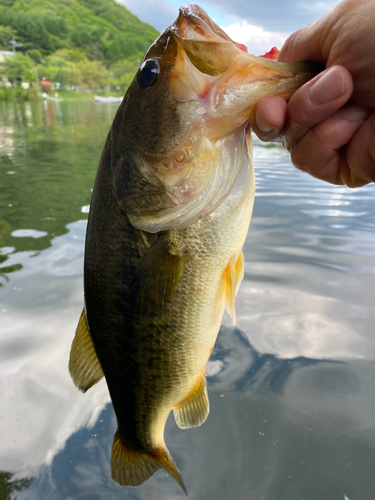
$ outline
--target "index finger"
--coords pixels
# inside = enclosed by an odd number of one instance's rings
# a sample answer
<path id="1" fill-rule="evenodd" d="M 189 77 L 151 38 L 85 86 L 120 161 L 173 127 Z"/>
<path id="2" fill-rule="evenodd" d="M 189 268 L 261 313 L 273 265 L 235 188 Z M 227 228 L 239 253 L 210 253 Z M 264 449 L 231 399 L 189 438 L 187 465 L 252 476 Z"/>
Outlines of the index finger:
<path id="1" fill-rule="evenodd" d="M 288 103 L 286 123 L 282 135 L 283 144 L 290 152 L 294 146 L 307 132 L 310 129 L 330 116 L 344 105 L 349 99 L 353 90 L 353 80 L 348 70 L 341 66 L 332 66 L 299 89 L 292 97 Z"/>
<path id="2" fill-rule="evenodd" d="M 326 54 L 323 54 L 323 48 L 321 45 L 319 23 L 315 23 L 307 27 L 299 30 L 288 37 L 281 49 L 278 57 L 278 61 L 283 62 L 290 62 L 310 60 L 325 64 L 328 58 Z"/>

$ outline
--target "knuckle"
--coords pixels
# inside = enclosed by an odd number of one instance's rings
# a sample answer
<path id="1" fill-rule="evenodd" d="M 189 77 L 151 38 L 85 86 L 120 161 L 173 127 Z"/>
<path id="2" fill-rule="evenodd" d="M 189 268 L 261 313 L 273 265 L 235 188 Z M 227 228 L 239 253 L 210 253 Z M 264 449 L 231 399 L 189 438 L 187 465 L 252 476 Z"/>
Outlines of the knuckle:
<path id="1" fill-rule="evenodd" d="M 302 170 L 309 173 L 311 170 L 311 165 L 309 164 L 309 160 L 307 156 L 302 152 L 298 146 L 297 146 L 292 149 L 291 154 L 291 160 L 294 166 L 300 170 Z"/>
<path id="2" fill-rule="evenodd" d="M 280 135 L 281 143 L 291 154 L 296 144 L 299 142 L 299 141 L 303 134 L 303 129 L 301 125 L 297 122 L 294 121 L 289 123 L 288 127 L 285 128 Z"/>
<path id="3" fill-rule="evenodd" d="M 329 145 L 334 143 L 334 139 L 333 141 L 334 138 L 330 132 L 333 130 L 329 127 L 327 127 L 325 122 L 320 122 L 322 123 L 319 123 L 314 127 L 312 132 L 314 137 L 314 142 L 318 145 L 325 149 L 328 149 Z"/>

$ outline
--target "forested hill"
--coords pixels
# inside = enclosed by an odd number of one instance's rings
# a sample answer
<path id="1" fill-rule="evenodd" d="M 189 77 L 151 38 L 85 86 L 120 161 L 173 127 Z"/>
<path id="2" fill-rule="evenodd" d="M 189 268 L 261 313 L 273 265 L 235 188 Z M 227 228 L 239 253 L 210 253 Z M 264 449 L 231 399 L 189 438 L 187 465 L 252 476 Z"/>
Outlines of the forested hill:
<path id="1" fill-rule="evenodd" d="M 122 5 L 118 4 L 115 0 L 0 0 L 0 49 L 11 50 L 9 43 L 9 35 L 14 36 L 16 41 L 22 44 L 16 51 L 26 52 L 38 50 L 44 57 L 62 49 L 78 49 L 86 54 L 88 59 L 101 61 L 107 65 L 123 59 L 141 58 L 146 50 L 159 34 L 157 30 L 150 25 L 141 21 Z"/>

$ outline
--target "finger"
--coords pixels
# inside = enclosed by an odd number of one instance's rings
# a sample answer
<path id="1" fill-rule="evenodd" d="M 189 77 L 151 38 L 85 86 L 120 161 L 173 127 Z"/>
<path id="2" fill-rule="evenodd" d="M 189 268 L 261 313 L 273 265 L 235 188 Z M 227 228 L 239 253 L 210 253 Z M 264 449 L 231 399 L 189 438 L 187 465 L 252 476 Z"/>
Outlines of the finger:
<path id="1" fill-rule="evenodd" d="M 358 104 L 375 107 L 374 86 L 375 72 L 374 65 L 371 58 L 375 40 L 375 32 L 372 20 L 375 15 L 375 2 L 371 0 L 344 0 L 337 4 L 332 10 L 319 20 L 310 26 L 292 34 L 286 41 L 279 54 L 278 60 L 286 63 L 303 60 L 311 60 L 326 64 L 327 68 L 337 64 L 344 66 L 349 70 L 355 83 L 352 99 Z"/>
<path id="2" fill-rule="evenodd" d="M 335 34 L 338 30 L 337 21 L 341 19 L 346 9 L 342 1 L 329 12 L 319 20 L 307 27 L 297 31 L 290 36 L 285 42 L 278 56 L 278 60 L 282 62 L 304 61 L 309 60 L 329 64 L 331 46 L 335 38 Z"/>
<path id="3" fill-rule="evenodd" d="M 277 140 L 283 128 L 285 123 L 287 103 L 284 99 L 278 96 L 271 97 L 266 97 L 259 100 L 256 107 L 255 112 L 250 119 L 250 125 L 258 137 L 263 141 L 272 141 Z"/>
<path id="4" fill-rule="evenodd" d="M 325 71 L 303 86 L 293 95 L 288 104 L 286 124 L 283 133 L 283 145 L 291 152 L 296 143 L 306 134 L 308 130 L 329 117 L 344 105 L 349 99 L 353 89 L 353 81 L 349 72 L 343 66 L 333 66 Z"/>
<path id="5" fill-rule="evenodd" d="M 347 148 L 346 157 L 346 161 L 341 167 L 341 180 L 349 187 L 358 187 L 371 182 L 375 182 L 375 110 L 371 114 L 356 133 Z"/>
<path id="6" fill-rule="evenodd" d="M 281 49 L 278 57 L 278 61 L 283 62 L 290 62 L 310 60 L 322 63 L 326 63 L 327 59 L 323 54 L 320 21 L 311 25 L 306 28 L 298 30 L 288 37 Z"/>
<path id="7" fill-rule="evenodd" d="M 309 130 L 296 144 L 291 153 L 291 158 L 294 165 L 298 168 L 322 180 L 335 184 L 348 184 L 347 179 L 349 175 L 347 171 L 346 146 L 352 139 L 371 114 L 371 109 L 356 105 L 348 105 L 338 111 L 333 115 Z M 365 184 L 370 181 L 364 181 L 361 185 Z"/>

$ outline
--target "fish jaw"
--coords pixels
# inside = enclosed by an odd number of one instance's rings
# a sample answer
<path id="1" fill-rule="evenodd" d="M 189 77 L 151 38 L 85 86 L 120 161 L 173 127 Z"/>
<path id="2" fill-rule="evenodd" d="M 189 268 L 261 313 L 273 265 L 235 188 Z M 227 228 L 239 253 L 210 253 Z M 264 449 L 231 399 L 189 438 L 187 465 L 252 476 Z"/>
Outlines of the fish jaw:
<path id="1" fill-rule="evenodd" d="M 233 132 L 238 128 L 246 126 L 260 98 L 273 95 L 278 95 L 288 100 L 298 88 L 317 74 L 323 67 L 312 62 L 282 63 L 276 61 L 278 50 L 274 47 L 269 53 L 259 57 L 247 53 L 246 46 L 236 43 L 217 25 L 212 21 L 203 9 L 196 5 L 182 5 L 177 19 L 154 44 L 146 55 L 145 60 L 151 57 L 165 58 L 168 66 L 168 78 L 165 84 L 169 87 L 169 94 L 175 105 L 182 122 L 191 123 L 190 129 L 185 133 L 181 142 L 173 148 L 174 158 L 181 157 L 182 163 L 175 165 L 174 174 L 177 169 L 181 178 L 184 174 L 182 166 L 189 163 L 183 161 L 186 156 L 184 149 L 186 140 L 192 139 L 196 152 L 200 148 L 192 136 L 198 137 L 198 128 L 208 140 L 217 140 Z M 178 204 L 185 203 L 171 192 L 171 199 Z M 201 193 L 195 190 L 195 196 Z M 165 182 L 165 175 L 161 180 Z"/>
<path id="2" fill-rule="evenodd" d="M 151 46 L 144 59 L 159 67 L 160 73 L 154 85 L 145 89 L 137 88 L 137 78 L 124 100 L 122 121 L 118 128 L 127 139 L 126 153 L 113 151 L 113 158 L 123 157 L 124 161 L 116 161 L 113 170 L 113 183 L 121 211 L 126 214 L 134 227 L 151 233 L 171 229 L 181 229 L 207 215 L 217 207 L 211 200 L 223 201 L 231 186 L 223 187 L 227 181 L 232 182 L 239 139 L 243 142 L 244 132 L 260 97 L 276 95 L 289 99 L 295 90 L 317 73 L 317 68 L 309 63 L 286 64 L 262 57 L 257 57 L 247 53 L 244 46 L 236 43 L 197 6 L 189 5 L 181 8 L 177 20 Z M 113 133 L 113 143 L 123 143 L 123 136 L 117 138 Z M 219 167 L 223 181 L 215 184 Z M 225 169 L 221 167 L 220 159 L 226 157 Z M 216 194 L 215 189 L 223 189 Z"/>
<path id="3" fill-rule="evenodd" d="M 263 96 L 278 95 L 288 100 L 298 88 L 313 77 L 323 68 L 319 65 L 309 62 L 287 64 L 275 61 L 278 51 L 275 47 L 265 56 L 258 57 L 247 53 L 246 46 L 236 43 L 197 5 L 185 5 L 180 8 L 179 16 L 170 30 L 177 42 L 177 56 L 170 82 L 171 93 L 179 100 L 195 100 L 200 103 L 201 115 L 208 139 L 217 139 L 231 132 L 248 121 L 258 100 Z"/>
<path id="4" fill-rule="evenodd" d="M 235 56 L 229 69 L 207 88 L 207 93 L 205 97 L 209 103 L 204 119 L 208 138 L 216 139 L 243 125 L 248 123 L 257 103 L 261 98 L 269 96 L 280 96 L 287 100 L 291 97 L 296 90 L 318 73 L 315 66 L 308 63 L 286 64 L 245 53 L 236 48 Z"/>

